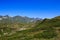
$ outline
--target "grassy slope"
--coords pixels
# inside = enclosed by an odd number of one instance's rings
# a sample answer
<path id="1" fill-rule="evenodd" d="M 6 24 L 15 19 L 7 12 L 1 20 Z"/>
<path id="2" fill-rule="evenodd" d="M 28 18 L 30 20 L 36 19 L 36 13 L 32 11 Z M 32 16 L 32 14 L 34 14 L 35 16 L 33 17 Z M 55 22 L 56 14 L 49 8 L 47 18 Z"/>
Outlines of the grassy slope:
<path id="1" fill-rule="evenodd" d="M 60 18 L 59 20 L 60 16 L 57 20 L 56 18 L 50 19 L 45 19 L 42 21 L 38 21 L 36 24 L 36 26 L 26 30 L 21 31 L 17 31 L 15 34 L 11 35 L 4 36 L 0 37 L 0 40 L 60 40 Z"/>

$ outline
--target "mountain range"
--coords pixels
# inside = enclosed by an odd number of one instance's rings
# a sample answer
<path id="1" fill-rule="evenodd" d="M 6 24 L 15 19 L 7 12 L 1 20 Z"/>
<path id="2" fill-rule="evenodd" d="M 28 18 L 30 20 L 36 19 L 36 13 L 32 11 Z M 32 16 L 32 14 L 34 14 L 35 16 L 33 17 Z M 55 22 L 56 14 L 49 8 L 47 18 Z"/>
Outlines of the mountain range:
<path id="1" fill-rule="evenodd" d="M 12 17 L 10 16 L 6 15 L 4 16 L 0 16 L 0 22 L 13 22 L 24 23 L 34 22 L 38 20 L 42 20 L 39 18 L 31 18 L 24 16 L 26 17 L 20 16 L 16 16 Z"/>

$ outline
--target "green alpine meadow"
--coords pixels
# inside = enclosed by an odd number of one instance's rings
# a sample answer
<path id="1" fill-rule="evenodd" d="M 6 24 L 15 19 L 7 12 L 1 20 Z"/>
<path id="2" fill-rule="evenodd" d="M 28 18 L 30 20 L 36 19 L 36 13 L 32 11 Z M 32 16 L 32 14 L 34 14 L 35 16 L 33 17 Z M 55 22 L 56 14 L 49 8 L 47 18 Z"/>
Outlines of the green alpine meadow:
<path id="1" fill-rule="evenodd" d="M 4 16 L 4 19 L 3 16 L 0 17 L 1 20 L 0 20 L 0 40 L 60 40 L 60 16 L 56 16 L 57 17 L 51 18 L 50 20 L 49 18 L 45 18 L 45 19 L 39 19 L 40 20 L 32 19 L 33 21 L 31 22 L 31 18 L 28 18 L 28 19 L 30 19 L 30 20 L 26 20 L 27 18 L 26 17 L 24 18 L 24 17 L 22 17 L 23 19 L 21 19 L 21 16 L 18 17 L 17 16 L 13 18 L 14 17 Z M 25 20 L 23 21 L 23 19 L 25 19 Z M 17 18 L 17 20 L 15 20 Z M 21 19 L 20 21 L 19 19 Z M 17 20 L 19 20 L 18 22 Z M 12 19 L 14 19 L 12 20 Z M 26 19 L 25 19 L 26 18 Z M 22 21 L 21 20 L 22 20 Z M 26 21 L 25 20 L 26 20 Z M 20 22 L 21 21 L 21 22 Z M 27 21 L 27 22 L 26 22 Z M 29 21 L 29 22 L 28 22 Z"/>

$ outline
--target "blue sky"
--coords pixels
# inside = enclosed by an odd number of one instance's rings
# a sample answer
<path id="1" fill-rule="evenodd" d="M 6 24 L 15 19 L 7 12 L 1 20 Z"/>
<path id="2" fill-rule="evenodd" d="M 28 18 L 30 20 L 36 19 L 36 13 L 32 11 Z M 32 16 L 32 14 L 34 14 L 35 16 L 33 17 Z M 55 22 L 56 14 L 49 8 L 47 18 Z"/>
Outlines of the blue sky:
<path id="1" fill-rule="evenodd" d="M 5 15 L 14 16 L 18 15 L 23 16 L 34 17 L 37 18 L 35 17 L 44 18 L 51 18 L 56 16 L 60 16 L 60 0 L 0 0 L 0 15 Z"/>

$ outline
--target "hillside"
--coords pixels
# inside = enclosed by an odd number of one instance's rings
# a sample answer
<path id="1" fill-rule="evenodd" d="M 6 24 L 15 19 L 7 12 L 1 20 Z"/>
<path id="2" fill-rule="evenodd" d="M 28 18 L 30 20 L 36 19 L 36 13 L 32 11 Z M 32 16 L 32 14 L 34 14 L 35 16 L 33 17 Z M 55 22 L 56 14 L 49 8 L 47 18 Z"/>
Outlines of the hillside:
<path id="1" fill-rule="evenodd" d="M 29 24 L 22 24 L 21 23 L 19 24 L 19 23 L 16 23 L 16 24 L 15 23 L 12 23 L 15 24 L 14 27 L 12 25 L 13 29 L 11 29 L 11 24 L 10 27 L 5 27 L 5 25 L 7 25 L 7 24 L 4 24 L 4 26 L 2 27 L 3 23 L 2 24 L 0 24 L 1 27 L 0 28 L 2 28 L 0 29 L 0 40 L 60 40 L 60 16 L 58 16 L 50 19 L 46 18 L 42 20 L 38 20 L 35 23 L 32 22 L 32 23 L 29 23 Z M 21 28 L 21 27 L 18 27 L 18 25 L 20 25 L 20 26 L 22 25 L 25 26 L 25 27 L 22 27 L 23 28 L 23 30 L 18 30 L 17 32 L 15 28 Z M 18 24 L 17 26 L 16 24 Z M 26 27 L 26 26 L 28 26 Z M 14 28 L 14 27 L 16 27 Z M 24 28 L 26 28 L 24 29 Z M 33 26 L 33 27 L 32 26 Z"/>

